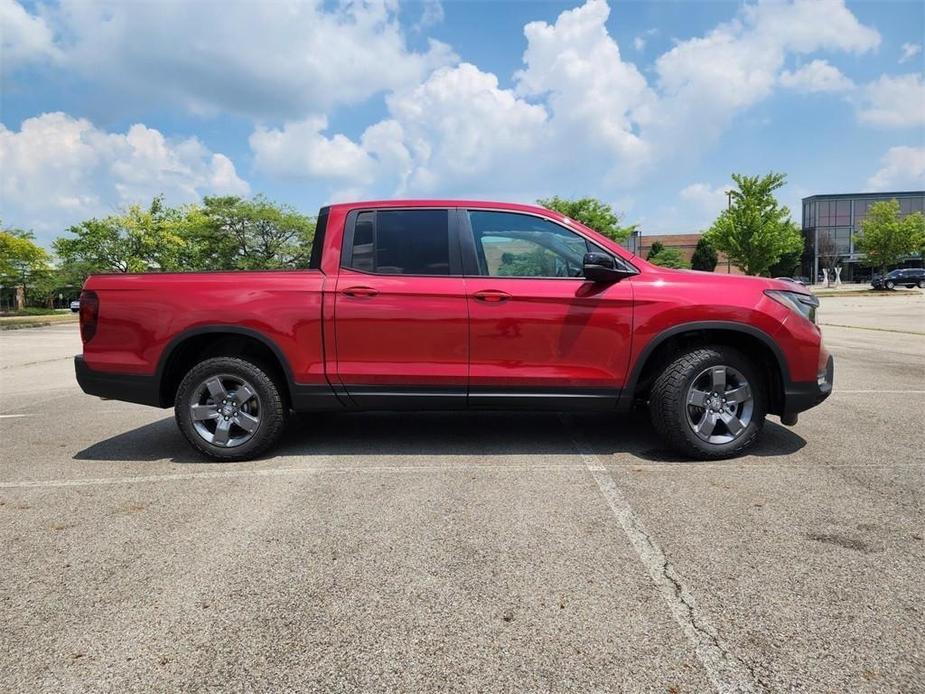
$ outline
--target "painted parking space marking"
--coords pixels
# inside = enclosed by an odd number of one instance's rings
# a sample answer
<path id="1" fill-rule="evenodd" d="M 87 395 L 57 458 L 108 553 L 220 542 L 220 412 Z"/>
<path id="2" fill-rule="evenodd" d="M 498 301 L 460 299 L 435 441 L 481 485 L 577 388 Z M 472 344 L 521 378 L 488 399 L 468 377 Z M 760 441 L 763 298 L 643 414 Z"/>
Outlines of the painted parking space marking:
<path id="1" fill-rule="evenodd" d="M 861 389 L 845 390 L 833 389 L 832 393 L 835 394 L 910 394 L 925 394 L 925 390 L 889 390 L 867 389 Z"/>
<path id="2" fill-rule="evenodd" d="M 521 464 L 497 465 L 464 463 L 441 465 L 367 466 L 312 466 L 243 470 L 212 471 L 121 477 L 4 481 L 0 483 L 1 489 L 17 489 L 96 486 L 176 481 L 260 477 L 272 477 L 297 475 L 352 474 L 412 474 L 416 473 L 485 471 L 500 472 L 579 472 L 584 474 L 584 467 L 574 464 L 543 464 L 535 465 Z"/>
<path id="3" fill-rule="evenodd" d="M 728 650 L 705 614 L 698 609 L 694 597 L 673 565 L 646 529 L 598 455 L 591 451 L 568 418 L 563 417 L 563 422 L 578 453 L 647 572 L 671 611 L 672 615 L 695 650 L 717 692 L 727 694 L 762 691 L 748 665 Z"/>

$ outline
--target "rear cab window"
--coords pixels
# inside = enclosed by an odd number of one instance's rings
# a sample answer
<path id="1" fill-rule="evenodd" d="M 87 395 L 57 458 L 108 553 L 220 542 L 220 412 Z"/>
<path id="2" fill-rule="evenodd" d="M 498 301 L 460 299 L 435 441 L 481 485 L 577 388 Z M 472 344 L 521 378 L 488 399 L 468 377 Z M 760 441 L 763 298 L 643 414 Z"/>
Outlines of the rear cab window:
<path id="1" fill-rule="evenodd" d="M 344 268 L 372 274 L 391 275 L 443 276 L 458 274 L 458 253 L 450 252 L 456 244 L 451 242 L 450 209 L 386 209 L 358 211 L 348 215 L 342 264 Z"/>

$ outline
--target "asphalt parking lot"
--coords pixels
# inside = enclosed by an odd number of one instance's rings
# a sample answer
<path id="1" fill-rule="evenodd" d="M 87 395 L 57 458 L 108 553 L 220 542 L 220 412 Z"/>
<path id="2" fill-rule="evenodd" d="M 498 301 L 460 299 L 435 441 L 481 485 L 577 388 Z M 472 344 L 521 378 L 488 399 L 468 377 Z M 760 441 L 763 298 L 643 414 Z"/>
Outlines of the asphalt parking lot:
<path id="1" fill-rule="evenodd" d="M 769 418 L 763 441 L 747 458 L 709 464 L 680 461 L 662 447 L 643 417 L 540 414 L 359 414 L 299 418 L 272 457 L 251 463 L 211 464 L 194 457 L 175 428 L 171 412 L 85 397 L 74 382 L 71 356 L 80 350 L 76 325 L 0 332 L 0 691 L 583 691 L 722 692 L 745 691 L 925 691 L 925 295 L 916 290 L 881 296 L 825 297 L 820 311 L 826 340 L 837 361 L 833 396 L 790 429 Z"/>

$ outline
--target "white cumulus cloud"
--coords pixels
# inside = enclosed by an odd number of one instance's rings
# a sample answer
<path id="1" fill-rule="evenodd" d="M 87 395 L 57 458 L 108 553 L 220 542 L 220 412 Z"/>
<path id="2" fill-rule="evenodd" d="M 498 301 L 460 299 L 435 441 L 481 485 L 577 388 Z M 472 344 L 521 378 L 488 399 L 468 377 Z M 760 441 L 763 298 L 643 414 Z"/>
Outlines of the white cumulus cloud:
<path id="1" fill-rule="evenodd" d="M 876 126 L 897 128 L 904 127 L 913 127 L 925 125 L 925 85 L 921 74 L 910 73 L 905 75 L 895 76 L 883 75 L 876 81 L 869 84 L 864 87 L 858 114 L 861 122 Z"/>
<path id="2" fill-rule="evenodd" d="M 138 123 L 123 133 L 112 133 L 101 130 L 88 121 L 59 112 L 43 114 L 23 121 L 18 132 L 0 125 L 0 203 L 5 221 L 35 230 L 40 240 L 47 241 L 70 225 L 91 216 L 108 214 L 129 203 L 147 201 L 162 192 L 172 204 L 194 201 L 204 194 L 247 194 L 249 185 L 238 176 L 233 164 L 224 154 L 210 152 L 197 138 L 170 140 L 157 130 Z"/>
<path id="3" fill-rule="evenodd" d="M 319 2 L 240 0 L 224 3 L 163 0 L 156 2 L 126 2 L 122 0 L 63 0 L 46 8 L 44 18 L 26 16 L 49 27 L 59 38 L 53 49 L 60 55 L 59 65 L 89 80 L 93 88 L 117 93 L 121 101 L 162 105 L 164 99 L 199 113 L 229 112 L 259 117 L 305 117 L 341 104 L 358 103 L 378 93 L 420 82 L 436 67 L 456 61 L 447 45 L 432 40 L 425 51 L 410 50 L 397 17 L 397 4 L 388 0 L 326 4 Z M 22 15 L 27 13 L 13 0 L 0 0 Z M 434 5 L 428 11 L 432 20 L 440 6 Z"/>
<path id="4" fill-rule="evenodd" d="M 825 92 L 840 92 L 847 91 L 853 88 L 853 82 L 835 67 L 824 60 L 816 59 L 794 71 L 784 71 L 780 76 L 781 85 L 804 93 Z"/>
<path id="5" fill-rule="evenodd" d="M 922 52 L 922 48 L 921 44 L 915 43 L 907 43 L 902 43 L 901 50 L 901 55 L 898 62 L 901 64 L 910 61 Z"/>
<path id="6" fill-rule="evenodd" d="M 881 159 L 881 167 L 868 181 L 869 187 L 874 191 L 897 190 L 912 188 L 919 189 L 925 187 L 925 147 L 896 146 L 889 149 Z"/>
<path id="7" fill-rule="evenodd" d="M 57 59 L 61 56 L 54 44 L 54 37 L 52 31 L 43 18 L 29 14 L 16 0 L 0 0 L 0 55 L 4 72 L 25 63 L 49 59 Z"/>
<path id="8" fill-rule="evenodd" d="M 687 202 L 693 203 L 705 212 L 711 213 L 717 215 L 726 207 L 727 201 L 725 190 L 722 186 L 713 188 L 709 184 L 697 182 L 689 185 L 680 191 L 680 197 Z"/>
<path id="9" fill-rule="evenodd" d="M 473 191 L 487 171 L 495 182 L 504 172 L 513 173 L 512 165 L 519 157 L 534 150 L 546 119 L 546 110 L 516 97 L 512 91 L 501 89 L 495 76 L 466 63 L 457 67 L 437 69 L 422 85 L 391 94 L 387 100 L 390 117 L 367 128 L 358 143 L 338 134 L 331 136 L 324 134 L 326 124 L 323 119 L 313 118 L 274 129 L 259 127 L 251 137 L 250 142 L 258 169 L 269 174 L 369 183 L 376 180 L 392 185 L 392 192 L 433 192 L 438 185 L 462 185 Z"/>
<path id="10" fill-rule="evenodd" d="M 859 53 L 874 49 L 881 39 L 876 31 L 859 23 L 841 0 L 812 0 L 746 5 L 734 18 L 700 37 L 679 42 L 656 61 L 653 83 L 625 56 L 606 26 L 611 10 L 605 0 L 587 0 L 581 6 L 562 12 L 554 22 L 530 22 L 524 27 L 523 68 L 515 73 L 513 90 L 502 87 L 496 76 L 468 63 L 438 68 L 421 83 L 393 89 L 386 99 L 388 116 L 355 140 L 329 133 L 317 116 L 275 127 L 260 126 L 250 140 L 257 165 L 265 174 L 328 179 L 342 191 L 349 182 L 372 188 L 377 194 L 487 192 L 510 191 L 511 185 L 540 194 L 555 190 L 610 195 L 613 190 L 635 185 L 667 162 L 694 155 L 721 134 L 738 112 L 771 95 L 780 85 L 807 90 L 832 91 L 850 87 L 848 79 L 822 58 L 792 72 L 783 70 L 787 59 L 823 50 Z M 391 140 L 373 135 L 387 131 Z M 327 151 L 328 165 L 318 154 Z"/>
<path id="11" fill-rule="evenodd" d="M 656 61 L 656 69 L 664 96 L 661 112 L 665 122 L 665 137 L 677 142 L 681 140 L 677 134 L 688 135 L 678 124 L 687 123 L 702 143 L 718 136 L 736 113 L 772 95 L 788 54 L 802 55 L 822 50 L 863 53 L 879 46 L 880 37 L 876 30 L 862 25 L 841 0 L 796 0 L 792 2 L 761 2 L 745 6 L 736 18 L 720 25 L 704 36 L 680 42 Z"/>

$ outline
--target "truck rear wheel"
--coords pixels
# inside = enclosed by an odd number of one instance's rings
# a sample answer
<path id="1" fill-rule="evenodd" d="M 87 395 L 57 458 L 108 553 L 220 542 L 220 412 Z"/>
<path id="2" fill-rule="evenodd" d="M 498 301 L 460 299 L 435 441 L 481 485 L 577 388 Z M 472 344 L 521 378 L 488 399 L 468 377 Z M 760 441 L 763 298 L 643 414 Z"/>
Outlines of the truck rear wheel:
<path id="1" fill-rule="evenodd" d="M 235 357 L 216 357 L 200 362 L 187 373 L 178 387 L 175 404 L 175 417 L 180 430 L 194 448 L 209 457 L 225 461 L 253 459 L 276 443 L 284 428 L 287 411 L 277 383 L 258 365 Z"/>
<path id="2" fill-rule="evenodd" d="M 762 429 L 767 407 L 763 380 L 749 361 L 739 351 L 723 346 L 712 346 L 694 350 L 673 359 L 655 381 L 650 392 L 649 406 L 652 423 L 659 434 L 672 448 L 686 456 L 697 459 L 719 459 L 739 455 L 755 443 Z"/>

